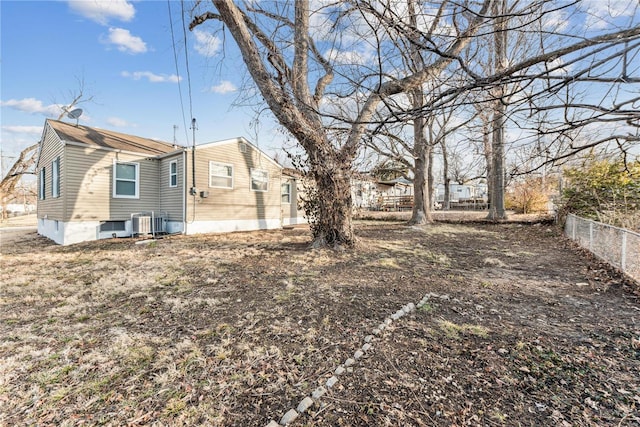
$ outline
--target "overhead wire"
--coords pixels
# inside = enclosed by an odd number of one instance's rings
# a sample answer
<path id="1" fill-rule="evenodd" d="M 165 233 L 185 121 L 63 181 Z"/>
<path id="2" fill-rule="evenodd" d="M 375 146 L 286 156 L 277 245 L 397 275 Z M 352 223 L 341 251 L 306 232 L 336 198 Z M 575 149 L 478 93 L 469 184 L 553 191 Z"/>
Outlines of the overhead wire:
<path id="1" fill-rule="evenodd" d="M 185 111 L 183 96 L 180 81 L 181 81 L 179 68 L 178 61 L 178 55 L 176 47 L 175 37 L 172 18 L 171 0 L 167 0 L 168 7 L 170 28 L 172 43 L 173 54 L 178 86 L 179 95 L 182 117 L 183 123 L 183 127 L 185 134 L 185 140 L 188 144 L 187 120 L 186 122 Z"/>
<path id="2" fill-rule="evenodd" d="M 181 1 L 181 19 L 183 30 L 183 35 L 185 59 L 185 67 L 187 78 L 189 105 L 189 114 L 191 118 L 191 128 L 193 131 L 193 146 L 191 150 L 192 164 L 192 185 L 190 193 L 193 197 L 192 198 L 193 205 L 192 210 L 192 219 L 187 223 L 194 223 L 196 214 L 196 183 L 195 160 L 195 137 L 196 121 L 193 115 L 193 109 L 192 92 L 190 72 L 185 18 L 184 1 Z M 178 78 L 178 85 L 180 96 L 181 108 L 183 119 L 183 124 L 187 145 L 189 139 L 187 129 L 184 103 L 180 83 L 178 60 L 178 56 L 176 46 L 175 37 L 172 20 L 172 15 L 170 2 L 172 0 L 167 0 L 168 6 L 173 49 L 174 55 L 174 61 Z M 185 222 L 187 211 L 185 206 Z"/>
<path id="3" fill-rule="evenodd" d="M 191 83 L 189 62 L 187 44 L 187 39 L 185 18 L 184 7 L 184 1 L 181 1 L 181 11 L 182 21 L 185 52 L 185 59 L 187 78 L 188 89 L 189 101 L 189 110 L 190 116 L 193 120 L 192 90 L 191 87 Z"/>
<path id="4" fill-rule="evenodd" d="M 191 119 L 191 127 L 193 135 L 192 148 L 192 186 L 191 193 L 194 197 L 197 191 L 196 188 L 196 164 L 195 157 L 196 143 L 195 139 L 196 129 L 196 120 L 193 114 L 192 94 L 189 62 L 187 40 L 185 16 L 184 5 L 184 1 L 181 1 L 181 13 L 183 32 L 185 59 L 189 100 L 189 111 Z M 194 198 L 194 216 L 195 214 L 195 196 Z"/>

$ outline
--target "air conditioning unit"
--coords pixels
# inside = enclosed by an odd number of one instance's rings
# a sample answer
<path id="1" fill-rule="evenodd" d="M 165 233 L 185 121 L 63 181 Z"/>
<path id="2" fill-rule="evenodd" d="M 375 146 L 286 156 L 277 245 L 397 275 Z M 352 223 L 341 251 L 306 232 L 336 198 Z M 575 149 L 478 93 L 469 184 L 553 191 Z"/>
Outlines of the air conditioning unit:
<path id="1" fill-rule="evenodd" d="M 140 235 L 153 234 L 152 221 L 152 216 L 140 215 L 138 216 L 133 216 L 132 221 L 132 229 L 133 235 Z"/>
<path id="2" fill-rule="evenodd" d="M 154 234 L 161 233 L 165 233 L 165 216 L 161 215 L 160 215 L 153 217 L 153 232 Z"/>
<path id="3" fill-rule="evenodd" d="M 151 234 L 155 236 L 157 234 L 166 232 L 165 227 L 166 217 L 167 217 L 166 213 L 161 213 L 157 215 L 153 212 L 148 212 L 136 213 L 131 215 L 132 232 L 132 236 L 147 235 Z"/>

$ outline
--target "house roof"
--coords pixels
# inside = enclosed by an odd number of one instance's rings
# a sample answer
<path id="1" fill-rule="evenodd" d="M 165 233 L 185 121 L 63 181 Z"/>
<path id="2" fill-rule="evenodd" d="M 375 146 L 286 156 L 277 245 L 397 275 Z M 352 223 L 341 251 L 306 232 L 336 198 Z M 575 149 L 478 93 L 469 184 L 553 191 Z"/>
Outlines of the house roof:
<path id="1" fill-rule="evenodd" d="M 283 171 L 282 172 L 283 174 L 292 178 L 300 179 L 304 177 L 304 173 L 296 169 L 292 168 L 283 167 Z"/>
<path id="2" fill-rule="evenodd" d="M 76 125 L 55 120 L 47 119 L 47 122 L 59 137 L 63 141 L 80 143 L 92 146 L 155 155 L 169 153 L 177 149 L 174 145 L 164 142 L 121 133 L 80 125 Z"/>
<path id="3" fill-rule="evenodd" d="M 379 184 L 388 185 L 392 185 L 392 186 L 397 184 L 404 185 L 413 185 L 413 182 L 403 177 L 402 177 L 391 180 L 385 181 L 378 181 Z"/>

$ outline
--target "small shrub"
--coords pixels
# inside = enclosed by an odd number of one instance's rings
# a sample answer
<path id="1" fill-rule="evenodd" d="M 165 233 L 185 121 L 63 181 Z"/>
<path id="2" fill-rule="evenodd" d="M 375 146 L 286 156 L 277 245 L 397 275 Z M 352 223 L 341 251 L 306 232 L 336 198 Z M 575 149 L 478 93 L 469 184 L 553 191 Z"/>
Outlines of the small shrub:
<path id="1" fill-rule="evenodd" d="M 523 181 L 513 184 L 510 189 L 505 195 L 505 206 L 508 210 L 512 210 L 519 214 L 525 214 L 543 212 L 547 212 L 548 208 L 549 196 L 552 189 L 549 183 L 549 179 L 543 179 L 539 177 L 529 177 Z"/>
<path id="2" fill-rule="evenodd" d="M 569 168 L 564 171 L 564 187 L 562 195 L 561 216 L 572 213 L 582 217 L 625 228 L 640 230 L 640 160 L 633 163 L 627 163 L 622 160 L 597 160 L 593 158 L 588 158 L 582 167 Z"/>

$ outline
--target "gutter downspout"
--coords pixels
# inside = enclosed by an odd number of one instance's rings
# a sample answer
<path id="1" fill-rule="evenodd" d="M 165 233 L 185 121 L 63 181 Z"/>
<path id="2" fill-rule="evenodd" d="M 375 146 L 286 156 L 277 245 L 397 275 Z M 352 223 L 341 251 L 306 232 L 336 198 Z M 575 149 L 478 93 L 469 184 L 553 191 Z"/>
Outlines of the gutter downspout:
<path id="1" fill-rule="evenodd" d="M 192 124 L 191 128 L 193 132 L 192 150 L 191 154 L 192 170 L 192 186 L 190 192 L 191 197 L 192 195 L 193 201 L 192 199 L 193 204 L 192 209 L 193 210 L 192 215 L 191 223 L 195 222 L 196 212 L 196 198 L 198 193 L 196 185 L 196 143 L 195 139 L 196 133 L 196 119 L 192 117 Z"/>
<path id="2" fill-rule="evenodd" d="M 191 194 L 196 197 L 197 191 L 196 183 L 196 179 L 195 160 L 196 162 L 195 153 L 195 139 L 196 123 L 196 119 L 192 118 L 193 143 L 192 146 L 192 187 Z"/>
<path id="3" fill-rule="evenodd" d="M 187 235 L 187 193 L 186 195 L 187 187 L 187 153 L 186 148 L 183 152 L 183 182 L 182 201 L 183 207 L 182 205 L 183 211 L 183 230 L 182 234 Z"/>

